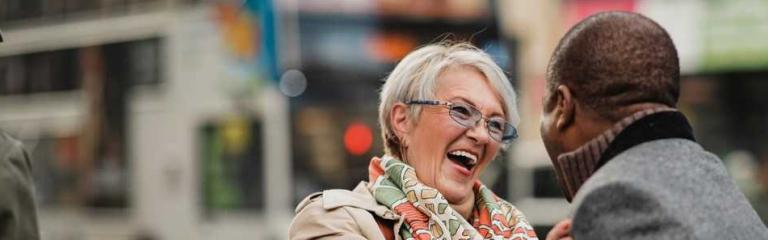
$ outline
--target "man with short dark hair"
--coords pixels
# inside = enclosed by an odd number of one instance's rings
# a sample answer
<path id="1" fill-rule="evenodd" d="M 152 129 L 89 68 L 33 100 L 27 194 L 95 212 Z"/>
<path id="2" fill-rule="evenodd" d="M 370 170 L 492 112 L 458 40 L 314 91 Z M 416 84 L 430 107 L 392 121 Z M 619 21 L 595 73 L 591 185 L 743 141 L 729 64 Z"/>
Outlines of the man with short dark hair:
<path id="1" fill-rule="evenodd" d="M 552 56 L 547 72 L 547 86 L 541 123 L 541 135 L 566 198 L 573 203 L 572 222 L 567 220 L 555 226 L 547 239 L 556 239 L 569 236 L 579 239 L 768 239 L 768 231 L 727 173 L 720 159 L 703 149 L 695 141 L 691 127 L 684 115 L 675 109 L 679 93 L 679 67 L 677 51 L 667 32 L 655 22 L 639 14 L 624 12 L 606 12 L 591 16 L 577 24 L 563 37 Z"/>

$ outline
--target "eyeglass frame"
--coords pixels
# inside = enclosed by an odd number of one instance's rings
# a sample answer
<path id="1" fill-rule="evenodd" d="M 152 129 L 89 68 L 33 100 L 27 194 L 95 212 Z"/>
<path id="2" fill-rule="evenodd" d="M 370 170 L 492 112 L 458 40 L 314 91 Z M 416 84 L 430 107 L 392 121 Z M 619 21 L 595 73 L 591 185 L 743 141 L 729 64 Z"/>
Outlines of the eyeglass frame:
<path id="1" fill-rule="evenodd" d="M 489 122 L 487 117 L 483 116 L 478 108 L 470 104 L 458 103 L 459 104 L 446 101 L 434 100 L 410 100 L 405 102 L 405 104 L 410 105 L 422 105 L 441 106 L 446 107 L 449 111 L 448 113 L 451 119 L 458 124 L 463 127 L 468 128 L 476 127 L 480 120 L 484 120 L 486 129 L 489 135 L 493 140 L 498 142 L 502 144 L 507 144 L 518 138 L 518 132 L 516 128 L 510 124 L 505 120 L 503 122 L 504 126 L 511 128 L 511 135 L 505 136 L 503 132 L 507 131 L 502 131 L 501 139 L 496 139 L 493 135 L 489 126 L 488 127 Z M 475 114 L 480 117 L 476 120 L 472 126 L 466 126 L 460 121 L 455 118 L 451 112 L 453 108 L 452 107 L 457 105 L 461 105 L 467 107 L 470 112 Z"/>

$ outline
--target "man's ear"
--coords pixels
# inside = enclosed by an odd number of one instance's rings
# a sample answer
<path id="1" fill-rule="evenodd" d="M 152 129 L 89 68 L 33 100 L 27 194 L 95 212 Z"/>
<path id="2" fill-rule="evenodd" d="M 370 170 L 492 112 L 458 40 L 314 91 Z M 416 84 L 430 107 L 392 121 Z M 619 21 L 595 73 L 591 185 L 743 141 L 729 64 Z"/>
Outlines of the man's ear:
<path id="1" fill-rule="evenodd" d="M 555 95 L 555 111 L 559 111 L 559 115 L 557 113 L 556 126 L 558 130 L 563 130 L 573 124 L 575 111 L 574 100 L 571 91 L 566 85 L 561 85 L 557 87 Z"/>
<path id="2" fill-rule="evenodd" d="M 392 108 L 390 115 L 390 123 L 393 129 L 394 133 L 399 139 L 397 139 L 401 141 L 405 141 L 402 138 L 410 131 L 411 127 L 410 122 L 409 109 L 407 105 L 402 103 L 395 103 Z"/>

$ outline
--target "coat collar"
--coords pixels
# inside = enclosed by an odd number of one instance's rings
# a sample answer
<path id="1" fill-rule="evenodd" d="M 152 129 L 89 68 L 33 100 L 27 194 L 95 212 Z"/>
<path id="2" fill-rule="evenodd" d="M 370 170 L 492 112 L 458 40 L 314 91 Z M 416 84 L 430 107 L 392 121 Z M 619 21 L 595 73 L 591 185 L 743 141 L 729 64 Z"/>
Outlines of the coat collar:
<path id="1" fill-rule="evenodd" d="M 361 181 L 351 192 L 346 190 L 335 189 L 323 191 L 323 207 L 326 209 L 332 209 L 340 207 L 353 207 L 363 209 L 373 213 L 381 218 L 393 220 L 397 218 L 396 214 L 391 210 L 385 206 L 379 204 L 375 199 L 369 189 L 367 181 Z"/>
<path id="2" fill-rule="evenodd" d="M 643 143 L 661 139 L 680 138 L 695 141 L 692 128 L 687 119 L 683 114 L 677 111 L 669 111 L 656 113 L 640 119 L 625 128 L 608 147 L 603 153 L 597 164 L 597 168 L 601 167 L 611 159 L 630 148 Z"/>
<path id="3" fill-rule="evenodd" d="M 352 191 L 340 189 L 333 189 L 315 193 L 308 196 L 296 207 L 295 212 L 299 212 L 317 197 L 322 197 L 322 205 L 324 209 L 329 210 L 335 209 L 341 207 L 351 207 L 366 210 L 384 219 L 394 220 L 398 219 L 397 214 L 385 206 L 379 204 L 374 198 L 368 187 L 368 183 L 365 181 L 361 181 Z"/>
<path id="4" fill-rule="evenodd" d="M 649 109 L 637 112 L 619 121 L 612 127 L 575 150 L 560 155 L 553 161 L 554 169 L 566 199 L 570 202 L 574 196 L 584 182 L 601 167 L 617 155 L 632 147 L 642 143 L 660 139 L 673 138 L 680 138 L 694 140 L 691 127 L 684 115 L 673 108 L 663 108 Z"/>

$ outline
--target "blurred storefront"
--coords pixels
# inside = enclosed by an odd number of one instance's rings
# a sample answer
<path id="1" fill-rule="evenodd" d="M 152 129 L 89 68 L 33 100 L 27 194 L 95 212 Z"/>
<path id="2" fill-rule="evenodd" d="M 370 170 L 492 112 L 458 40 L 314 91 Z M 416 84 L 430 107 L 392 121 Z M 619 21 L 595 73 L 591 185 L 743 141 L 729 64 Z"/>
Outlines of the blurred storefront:
<path id="1" fill-rule="evenodd" d="M 762 40 L 768 38 L 768 3 L 758 0 L 684 0 L 671 2 L 652 0 L 501 0 L 495 1 L 449 0 L 408 1 L 310 0 L 261 1 L 151 0 L 73 0 L 69 1 L 7 0 L 0 2 L 0 25 L 6 41 L 0 44 L 0 128 L 23 140 L 33 157 L 44 239 L 284 239 L 294 206 L 307 194 L 329 188 L 350 188 L 367 176 L 367 161 L 383 152 L 377 120 L 378 92 L 387 74 L 406 53 L 422 45 L 443 40 L 467 40 L 486 50 L 507 71 L 520 96 L 521 138 L 489 167 L 484 182 L 524 211 L 541 235 L 568 213 L 568 205 L 561 195 L 537 132 L 546 65 L 559 37 L 573 24 L 594 12 L 610 9 L 642 12 L 668 29 L 679 49 L 683 74 L 680 107 L 691 119 L 700 143 L 724 159 L 736 180 L 764 217 L 768 215 L 768 152 L 763 144 L 768 138 L 768 115 L 760 110 L 768 108 L 768 43 Z"/>

